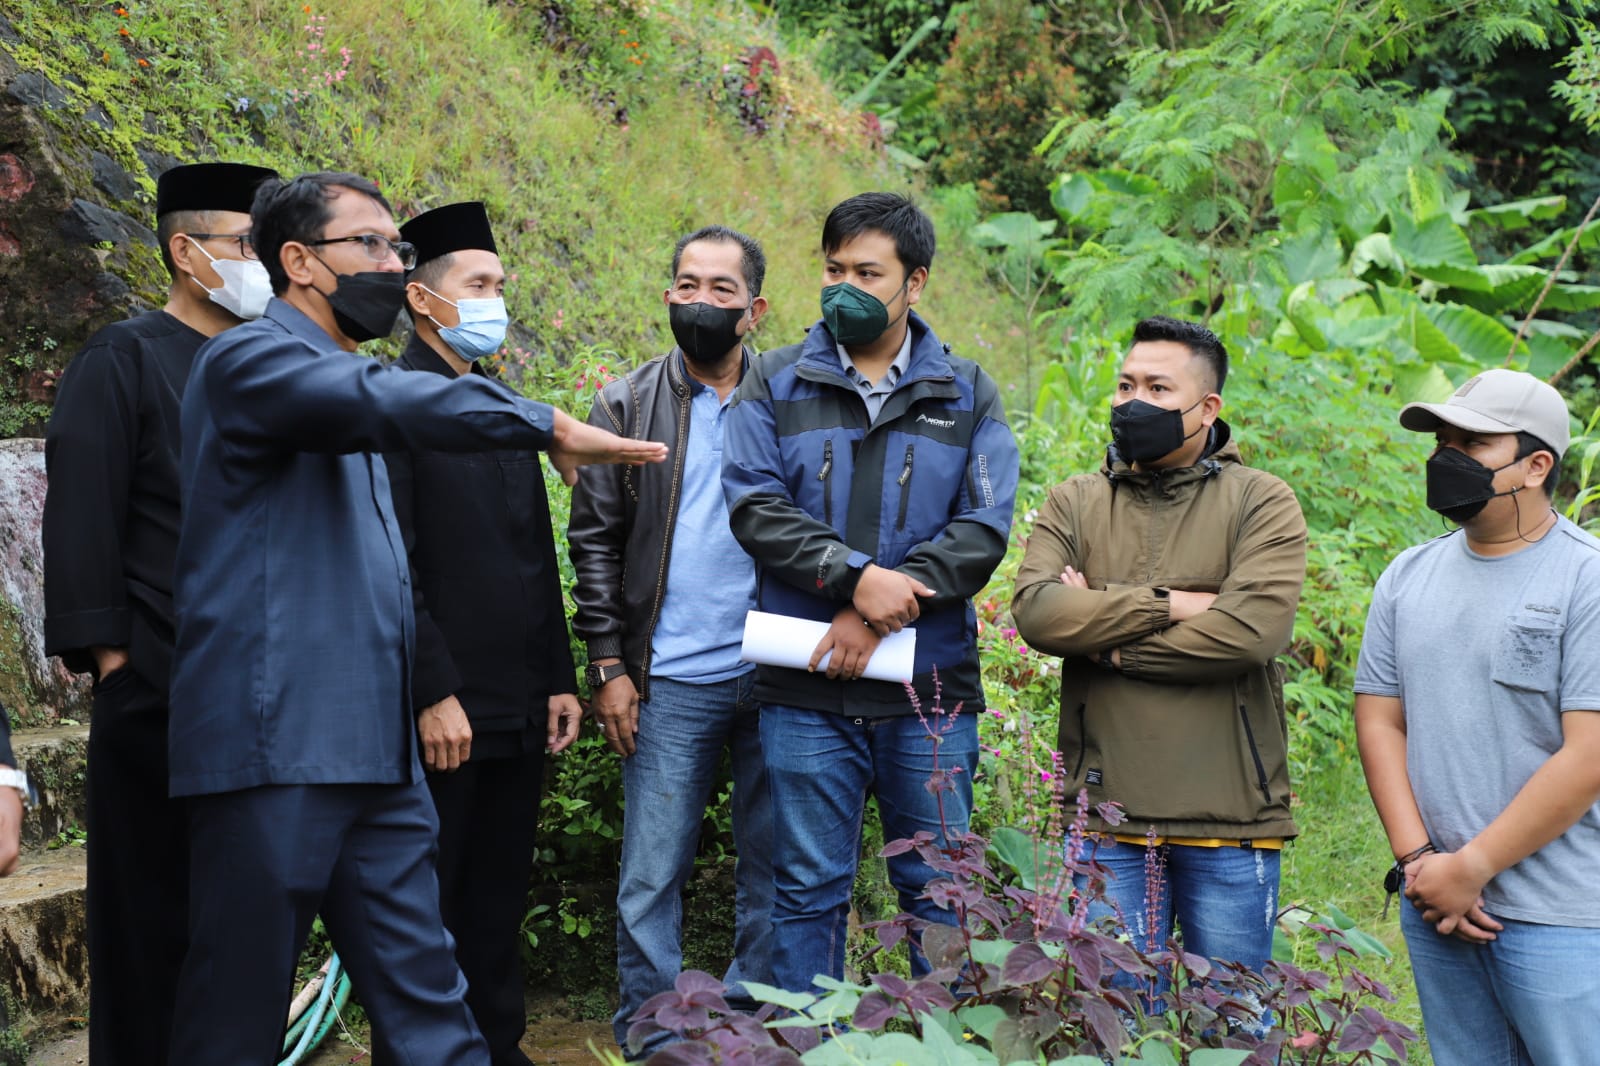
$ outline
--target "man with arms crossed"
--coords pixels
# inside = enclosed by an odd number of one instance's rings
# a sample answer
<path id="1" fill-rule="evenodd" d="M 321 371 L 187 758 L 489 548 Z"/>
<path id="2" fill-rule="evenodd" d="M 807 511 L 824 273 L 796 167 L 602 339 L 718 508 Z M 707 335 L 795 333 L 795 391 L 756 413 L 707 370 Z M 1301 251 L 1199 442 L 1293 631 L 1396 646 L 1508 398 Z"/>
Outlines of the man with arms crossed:
<path id="1" fill-rule="evenodd" d="M 1124 833 L 1106 836 L 1094 857 L 1111 871 L 1104 901 L 1091 909 L 1091 918 L 1111 912 L 1145 950 L 1164 949 L 1176 921 L 1186 952 L 1260 970 L 1271 956 L 1282 842 L 1293 836 L 1281 676 L 1274 658 L 1288 645 L 1305 570 L 1306 527 L 1294 494 L 1280 479 L 1245 465 L 1230 426 L 1219 418 L 1227 369 L 1227 350 L 1211 331 L 1196 323 L 1159 316 L 1139 322 L 1119 376 L 1111 414 L 1111 442 L 1102 471 L 1071 478 L 1053 488 L 1029 537 L 1012 608 L 1019 632 L 1034 649 L 1063 656 L 1059 739 L 1069 797 L 1086 788 L 1092 804 L 1117 801 L 1128 815 Z M 1147 899 L 1146 857 L 1157 859 L 1165 876 L 1157 900 Z"/>
<path id="2" fill-rule="evenodd" d="M 1527 373 L 1495 368 L 1466 381 L 1444 404 L 1410 403 L 1399 413 L 1402 427 L 1435 436 L 1436 446 L 1426 463 L 1427 505 L 1462 528 L 1401 553 L 1380 577 L 1370 606 L 1355 686 L 1358 741 L 1367 781 L 1411 905 L 1403 908 L 1402 923 L 1432 1053 L 1438 1066 L 1568 1066 L 1595 1061 L 1600 1028 L 1600 712 L 1600 543 L 1554 511 L 1551 496 L 1570 437 L 1568 410 L 1558 391 Z"/>

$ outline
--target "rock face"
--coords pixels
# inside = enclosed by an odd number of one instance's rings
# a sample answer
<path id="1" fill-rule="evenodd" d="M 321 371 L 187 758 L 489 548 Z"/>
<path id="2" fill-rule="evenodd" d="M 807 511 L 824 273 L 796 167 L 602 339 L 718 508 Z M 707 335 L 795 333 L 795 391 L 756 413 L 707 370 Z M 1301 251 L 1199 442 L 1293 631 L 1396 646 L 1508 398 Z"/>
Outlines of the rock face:
<path id="1" fill-rule="evenodd" d="M 14 719 L 42 725 L 63 717 L 87 721 L 89 707 L 87 683 L 64 670 L 59 661 L 43 656 L 43 624 L 44 612 L 42 553 L 40 535 L 45 488 L 44 441 L 37 439 L 0 440 L 0 699 L 12 713 Z"/>
<path id="2" fill-rule="evenodd" d="M 0 437 L 41 433 L 60 370 L 96 329 L 144 308 L 155 293 L 138 294 L 129 281 L 161 277 L 153 225 L 150 164 L 131 153 L 122 161 L 107 152 L 97 110 L 78 97 L 78 86 L 54 83 L 40 71 L 21 70 L 7 51 L 0 47 L 0 292 L 27 296 L 0 301 Z"/>

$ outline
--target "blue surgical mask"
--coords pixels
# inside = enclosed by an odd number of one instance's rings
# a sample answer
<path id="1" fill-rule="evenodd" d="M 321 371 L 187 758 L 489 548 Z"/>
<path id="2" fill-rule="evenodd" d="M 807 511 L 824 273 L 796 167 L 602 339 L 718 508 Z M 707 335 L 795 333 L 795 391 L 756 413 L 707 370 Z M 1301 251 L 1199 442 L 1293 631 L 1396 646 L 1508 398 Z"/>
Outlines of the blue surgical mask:
<path id="1" fill-rule="evenodd" d="M 442 326 L 435 318 L 429 317 L 439 329 L 440 336 L 463 360 L 474 362 L 499 350 L 504 341 L 509 322 L 503 298 L 497 297 L 451 301 L 424 285 L 426 292 L 459 310 L 459 323 L 454 326 Z"/>

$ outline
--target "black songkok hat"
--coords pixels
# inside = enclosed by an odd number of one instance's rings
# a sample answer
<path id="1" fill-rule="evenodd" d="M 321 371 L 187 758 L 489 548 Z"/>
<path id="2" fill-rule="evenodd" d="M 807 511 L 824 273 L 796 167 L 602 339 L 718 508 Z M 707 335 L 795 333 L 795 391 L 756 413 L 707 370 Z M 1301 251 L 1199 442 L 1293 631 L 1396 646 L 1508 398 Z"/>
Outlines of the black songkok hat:
<path id="1" fill-rule="evenodd" d="M 200 163 L 174 167 L 164 172 L 158 179 L 156 213 L 158 217 L 174 211 L 225 211 L 249 214 L 259 184 L 269 178 L 278 178 L 278 173 L 270 168 L 234 163 Z"/>
<path id="2" fill-rule="evenodd" d="M 417 251 L 416 267 L 444 255 L 465 250 L 483 250 L 499 254 L 483 202 L 471 201 L 445 205 L 428 211 L 413 218 L 400 227 L 402 239 L 414 245 Z"/>

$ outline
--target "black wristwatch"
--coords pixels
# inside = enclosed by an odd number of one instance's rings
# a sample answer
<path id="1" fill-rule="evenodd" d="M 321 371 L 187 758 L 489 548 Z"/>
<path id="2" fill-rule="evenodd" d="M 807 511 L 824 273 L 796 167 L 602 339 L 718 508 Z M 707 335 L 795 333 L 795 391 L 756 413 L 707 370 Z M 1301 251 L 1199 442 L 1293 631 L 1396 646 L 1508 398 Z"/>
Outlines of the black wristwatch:
<path id="1" fill-rule="evenodd" d="M 585 670 L 584 679 L 591 691 L 595 690 L 626 673 L 625 663 L 619 662 L 603 666 L 593 662 L 589 663 Z"/>

